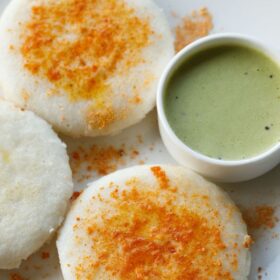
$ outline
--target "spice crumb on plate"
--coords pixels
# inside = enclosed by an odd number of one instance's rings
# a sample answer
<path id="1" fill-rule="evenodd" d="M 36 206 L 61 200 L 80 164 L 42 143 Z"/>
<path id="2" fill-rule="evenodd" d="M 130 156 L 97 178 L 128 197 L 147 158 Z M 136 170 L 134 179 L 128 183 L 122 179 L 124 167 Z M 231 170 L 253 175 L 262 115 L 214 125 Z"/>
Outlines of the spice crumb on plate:
<path id="1" fill-rule="evenodd" d="M 251 209 L 246 209 L 243 213 L 244 220 L 245 220 L 249 228 L 249 230 L 254 230 L 263 228 L 264 229 L 273 229 L 276 225 L 279 220 L 279 219 L 276 215 L 275 210 L 276 212 L 276 207 L 271 206 L 267 205 L 261 205 Z"/>
<path id="2" fill-rule="evenodd" d="M 86 179 L 86 175 L 91 175 L 92 171 L 96 171 L 100 175 L 105 175 L 116 170 L 118 164 L 123 163 L 122 159 L 124 152 L 123 148 L 116 149 L 112 146 L 105 147 L 101 147 L 97 145 L 93 145 L 87 148 L 82 147 L 78 147 L 70 156 L 70 165 L 71 165 L 74 177 L 76 177 L 78 181 Z M 85 174 L 82 176 L 79 175 L 80 171 L 85 171 Z"/>
<path id="3" fill-rule="evenodd" d="M 72 202 L 76 200 L 80 195 L 82 193 L 79 191 L 75 191 L 74 193 L 73 191 L 72 197 L 71 195 L 70 201 L 72 201 Z"/>
<path id="4" fill-rule="evenodd" d="M 246 235 L 244 239 L 244 240 L 243 244 L 244 248 L 250 248 L 254 241 L 253 240 L 251 236 L 250 235 Z"/>
<path id="5" fill-rule="evenodd" d="M 140 154 L 137 148 L 132 146 L 128 147 L 123 144 L 117 148 L 111 145 L 105 146 L 101 146 L 96 144 L 86 147 L 79 146 L 74 150 L 70 153 L 70 166 L 71 166 L 74 178 L 80 183 L 93 177 L 93 171 L 98 175 L 103 176 L 115 171 L 120 168 L 125 166 L 126 163 L 135 160 L 139 158 L 139 162 L 144 163 L 143 159 L 140 159 Z"/>
<path id="6" fill-rule="evenodd" d="M 41 258 L 44 260 L 51 258 L 50 257 L 50 253 L 46 251 L 43 251 L 41 254 Z"/>
<path id="7" fill-rule="evenodd" d="M 213 24 L 212 15 L 206 7 L 204 7 L 197 11 L 195 9 L 191 15 L 185 16 L 180 23 L 175 29 L 175 49 L 177 53 L 186 46 L 197 39 L 205 36 L 209 34 L 209 33 L 213 28 Z M 176 18 L 178 16 L 173 14 Z"/>
<path id="8" fill-rule="evenodd" d="M 10 280 L 25 280 L 25 278 L 24 278 L 18 274 L 17 273 L 14 273 L 10 274 Z"/>

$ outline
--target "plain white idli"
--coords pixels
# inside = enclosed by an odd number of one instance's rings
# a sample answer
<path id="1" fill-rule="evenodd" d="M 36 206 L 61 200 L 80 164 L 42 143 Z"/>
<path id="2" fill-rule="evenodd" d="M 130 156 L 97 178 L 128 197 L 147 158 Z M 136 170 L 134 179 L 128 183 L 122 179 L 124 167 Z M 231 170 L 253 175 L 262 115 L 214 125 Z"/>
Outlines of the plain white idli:
<path id="1" fill-rule="evenodd" d="M 134 124 L 143 119 L 155 104 L 156 88 L 158 80 L 165 66 L 174 54 L 173 39 L 163 12 L 150 0 L 12 0 L 4 12 L 0 22 L 0 78 L 5 98 L 24 108 L 31 110 L 49 122 L 56 130 L 72 136 L 94 136 L 114 134 L 129 126 Z"/>
<path id="2" fill-rule="evenodd" d="M 31 112 L 24 111 L 7 102 L 0 101 L 0 269 L 7 269 L 17 268 L 20 263 L 43 245 L 62 222 L 67 209 L 67 206 L 73 190 L 72 178 L 65 146 L 45 121 L 36 116 Z"/>
<path id="3" fill-rule="evenodd" d="M 170 280 L 181 279 L 187 280 L 200 279 L 214 280 L 221 279 L 247 279 L 250 268 L 250 255 L 249 248 L 250 238 L 247 234 L 247 230 L 240 213 L 228 196 L 214 184 L 208 182 L 198 175 L 181 167 L 164 166 L 138 166 L 116 172 L 90 184 L 89 188 L 85 190 L 73 205 L 60 231 L 57 244 L 64 280 L 95 279 L 101 280 L 118 279 L 166 279 Z"/>

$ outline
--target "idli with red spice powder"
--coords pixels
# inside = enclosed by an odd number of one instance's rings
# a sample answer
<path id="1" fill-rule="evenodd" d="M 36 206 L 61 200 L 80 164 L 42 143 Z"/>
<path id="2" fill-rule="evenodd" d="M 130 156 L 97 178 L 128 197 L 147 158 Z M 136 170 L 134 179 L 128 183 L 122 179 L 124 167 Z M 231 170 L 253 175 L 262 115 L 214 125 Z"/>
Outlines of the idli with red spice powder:
<path id="1" fill-rule="evenodd" d="M 0 23 L 0 80 L 5 98 L 24 108 L 31 110 L 46 120 L 58 131 L 73 136 L 94 136 L 114 134 L 142 120 L 145 116 L 155 105 L 156 89 L 157 83 L 164 68 L 174 53 L 173 39 L 164 13 L 150 0 L 12 0 L 2 15 Z"/>
<path id="2" fill-rule="evenodd" d="M 147 279 L 158 280 L 167 279 L 171 280 L 180 279 L 190 280 L 199 279 L 236 279 L 243 280 L 247 279 L 250 269 L 250 253 L 249 249 L 251 238 L 247 234 L 246 226 L 239 211 L 226 193 L 215 185 L 207 181 L 200 176 L 184 168 L 176 166 L 162 165 L 158 166 L 138 166 L 118 171 L 90 184 L 88 188 L 79 196 L 73 205 L 60 231 L 57 243 L 58 251 L 63 274 L 65 280 L 94 279 L 102 280 L 119 279 Z"/>

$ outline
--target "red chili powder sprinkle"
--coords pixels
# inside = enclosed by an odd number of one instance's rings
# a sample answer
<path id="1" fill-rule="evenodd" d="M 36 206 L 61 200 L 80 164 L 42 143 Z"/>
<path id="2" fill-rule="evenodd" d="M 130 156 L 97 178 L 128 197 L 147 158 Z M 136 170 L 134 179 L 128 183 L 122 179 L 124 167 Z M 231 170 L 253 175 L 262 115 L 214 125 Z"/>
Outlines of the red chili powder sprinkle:
<path id="1" fill-rule="evenodd" d="M 124 73 L 142 61 L 142 49 L 148 46 L 150 42 L 150 37 L 153 33 L 150 24 L 150 20 L 146 17 L 139 18 L 135 10 L 129 7 L 124 0 L 65 0 L 61 1 L 50 0 L 48 1 L 40 1 L 32 7 L 30 19 L 24 23 L 21 36 L 23 43 L 20 50 L 24 60 L 24 66 L 31 74 L 48 79 L 56 88 L 65 90 L 70 100 L 87 100 L 95 97 L 109 86 L 108 79 L 113 75 L 120 72 Z"/>
<path id="2" fill-rule="evenodd" d="M 221 229 L 214 223 L 209 222 L 206 218 L 188 210 L 187 207 L 177 205 L 175 196 L 170 190 L 161 188 L 161 179 L 156 187 L 151 192 L 142 187 L 146 184 L 136 179 L 128 182 L 129 189 L 117 192 L 113 188 L 111 195 L 113 201 L 100 198 L 95 198 L 109 205 L 110 212 L 105 206 L 96 219 L 91 215 L 77 223 L 74 227 L 77 240 L 79 240 L 79 233 L 83 232 L 87 234 L 92 242 L 93 254 L 86 253 L 80 260 L 75 269 L 77 280 L 86 279 L 93 279 L 101 269 L 108 278 L 121 279 L 167 279 L 171 280 L 180 279 L 188 280 L 201 279 L 214 279 L 233 280 L 231 273 L 224 268 L 221 254 L 226 248 L 221 236 Z M 236 254 L 224 256 L 227 258 L 233 257 L 231 270 L 237 265 Z M 169 180 L 157 167 L 154 172 L 168 182 Z M 97 222 L 100 218 L 102 222 Z"/>
<path id="3" fill-rule="evenodd" d="M 88 172 L 86 173 L 91 173 L 95 171 L 100 175 L 105 175 L 116 170 L 118 164 L 122 162 L 122 158 L 124 154 L 124 149 L 117 149 L 112 146 L 106 147 L 101 147 L 94 145 L 88 148 L 79 147 L 76 151 L 72 153 L 71 157 L 70 162 L 74 176 L 80 171 L 84 168 Z"/>
<path id="4" fill-rule="evenodd" d="M 72 158 L 75 160 L 79 160 L 80 158 L 80 156 L 78 152 L 73 152 L 72 154 Z"/>
<path id="5" fill-rule="evenodd" d="M 87 148 L 79 147 L 74 151 L 70 155 L 70 163 L 72 170 L 74 178 L 79 182 L 81 182 L 92 177 L 92 173 L 95 172 L 99 175 L 103 176 L 112 172 L 116 171 L 120 166 L 124 166 L 127 159 L 132 160 L 136 159 L 140 156 L 139 152 L 135 147 L 126 148 L 124 144 L 120 148 L 116 148 L 112 146 L 103 146 L 93 145 Z"/>
<path id="6" fill-rule="evenodd" d="M 80 196 L 81 192 L 76 191 L 74 192 L 73 193 L 70 199 L 72 201 L 74 201 Z"/>
<path id="7" fill-rule="evenodd" d="M 151 170 L 159 182 L 160 187 L 163 189 L 167 189 L 169 186 L 169 180 L 165 172 L 165 171 L 162 170 L 161 167 L 157 166 L 155 166 L 151 168 Z"/>
<path id="8" fill-rule="evenodd" d="M 179 51 L 192 42 L 196 40 L 209 34 L 213 27 L 213 23 L 211 14 L 210 13 L 207 8 L 203 8 L 198 11 L 193 11 L 191 16 L 186 16 L 183 18 L 181 23 L 176 27 L 175 32 L 176 36 L 175 41 L 175 48 L 177 52 Z"/>
<path id="9" fill-rule="evenodd" d="M 25 280 L 25 278 L 24 278 L 18 274 L 16 273 L 14 273 L 10 275 L 10 280 Z"/>
<path id="10" fill-rule="evenodd" d="M 48 252 L 42 252 L 41 254 L 41 258 L 44 260 L 51 258 L 50 257 L 50 253 Z"/>
<path id="11" fill-rule="evenodd" d="M 250 230 L 251 229 L 258 229 L 263 228 L 270 229 L 274 228 L 276 224 L 278 221 L 278 217 L 275 216 L 275 207 L 268 206 L 266 205 L 261 205 L 263 206 L 258 206 L 253 209 L 248 209 L 243 212 L 243 216 Z"/>

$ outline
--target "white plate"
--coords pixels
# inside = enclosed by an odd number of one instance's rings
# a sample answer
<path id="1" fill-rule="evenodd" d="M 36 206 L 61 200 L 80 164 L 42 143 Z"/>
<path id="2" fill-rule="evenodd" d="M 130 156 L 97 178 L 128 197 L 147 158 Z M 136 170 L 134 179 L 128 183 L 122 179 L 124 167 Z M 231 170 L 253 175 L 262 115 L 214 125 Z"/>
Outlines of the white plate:
<path id="1" fill-rule="evenodd" d="M 237 0 L 233 1 L 217 0 L 156 0 L 157 4 L 164 9 L 173 28 L 177 19 L 172 16 L 172 11 L 182 16 L 189 14 L 194 10 L 206 6 L 210 11 L 213 16 L 214 22 L 214 32 L 220 32 L 224 31 L 244 33 L 254 36 L 268 44 L 277 51 L 280 51 L 280 34 L 279 30 L 280 24 L 280 0 Z M 118 148 L 122 143 L 128 147 L 132 146 L 137 148 L 140 153 L 136 158 L 132 159 L 128 157 L 122 167 L 134 165 L 143 160 L 147 163 L 175 163 L 167 153 L 162 143 L 158 132 L 155 112 L 152 112 L 143 122 L 125 131 L 121 134 L 113 137 L 107 138 L 75 140 L 64 138 L 69 148 L 70 153 L 77 146 L 94 144 L 101 145 L 113 145 Z M 242 208 L 249 208 L 264 204 L 272 206 L 278 206 L 280 202 L 280 166 L 267 175 L 252 181 L 240 184 L 229 184 L 224 186 L 236 203 Z M 280 239 L 275 236 L 277 232 L 280 232 L 280 226 L 278 223 L 273 229 L 269 230 L 261 229 L 254 232 L 255 242 L 252 249 L 253 256 L 252 263 L 252 269 L 250 279 L 257 279 L 261 275 L 263 279 L 271 279 L 275 280 L 280 279 Z M 63 279 L 60 271 L 54 241 L 47 245 L 39 252 L 34 255 L 22 265 L 20 269 L 16 271 L 0 271 L 0 279 L 3 280 L 11 279 L 12 273 L 17 273 L 23 277 L 30 280 L 58 280 Z M 9 0 L 0 0 L 0 11 L 2 11 Z M 85 187 L 86 182 L 80 183 L 76 183 L 76 189 L 79 190 Z M 42 252 L 46 252 L 50 253 L 50 258 L 46 259 L 42 259 Z M 143 143 L 139 143 L 137 136 L 140 134 L 143 139 Z M 100 176 L 93 173 L 91 180 L 98 178 Z M 258 267 L 262 267 L 262 272 L 258 274 Z"/>

